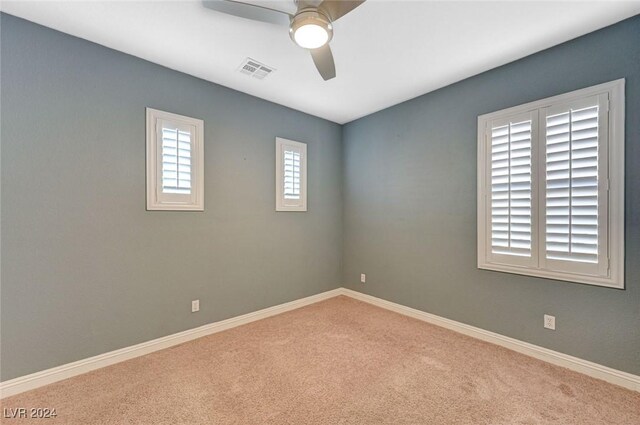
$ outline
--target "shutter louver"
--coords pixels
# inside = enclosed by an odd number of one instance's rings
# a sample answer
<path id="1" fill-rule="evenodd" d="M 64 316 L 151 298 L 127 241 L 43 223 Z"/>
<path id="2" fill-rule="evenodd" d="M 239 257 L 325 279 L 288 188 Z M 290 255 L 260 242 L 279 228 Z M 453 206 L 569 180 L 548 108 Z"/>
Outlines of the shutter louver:
<path id="1" fill-rule="evenodd" d="M 301 195 L 300 191 L 301 183 L 301 153 L 293 150 L 284 150 L 284 168 L 283 179 L 284 191 L 283 189 L 284 198 L 290 200 L 299 200 Z"/>
<path id="2" fill-rule="evenodd" d="M 491 129 L 491 245 L 493 253 L 511 255 L 531 257 L 532 241 L 531 235 L 532 203 L 532 159 L 531 154 L 532 120 L 495 127 Z"/>
<path id="3" fill-rule="evenodd" d="M 162 193 L 185 194 L 191 194 L 191 133 L 174 128 L 162 128 Z"/>
<path id="4" fill-rule="evenodd" d="M 570 109 L 565 112 L 546 117 L 546 255 L 548 259 L 593 263 L 598 263 L 598 126 L 599 106 L 593 106 L 576 110 Z"/>

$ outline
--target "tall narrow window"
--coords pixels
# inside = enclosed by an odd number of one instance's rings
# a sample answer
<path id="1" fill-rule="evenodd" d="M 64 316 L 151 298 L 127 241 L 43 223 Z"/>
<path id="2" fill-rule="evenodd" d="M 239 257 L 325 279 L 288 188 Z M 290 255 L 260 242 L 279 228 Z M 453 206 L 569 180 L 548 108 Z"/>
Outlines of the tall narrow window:
<path id="1" fill-rule="evenodd" d="M 624 282 L 624 79 L 478 117 L 478 142 L 478 264 L 480 268 L 621 288 Z"/>
<path id="2" fill-rule="evenodd" d="M 203 178 L 203 121 L 191 118 L 147 108 L 147 210 L 189 210 L 202 211 L 204 207 Z"/>
<path id="3" fill-rule="evenodd" d="M 191 132 L 183 129 L 170 123 L 166 123 L 161 127 L 162 137 L 162 148 L 160 153 L 162 160 L 162 193 L 169 193 L 191 195 L 191 155 L 192 147 Z"/>
<path id="4" fill-rule="evenodd" d="M 276 211 L 307 211 L 306 180 L 307 153 L 306 144 L 280 138 L 276 138 Z"/>

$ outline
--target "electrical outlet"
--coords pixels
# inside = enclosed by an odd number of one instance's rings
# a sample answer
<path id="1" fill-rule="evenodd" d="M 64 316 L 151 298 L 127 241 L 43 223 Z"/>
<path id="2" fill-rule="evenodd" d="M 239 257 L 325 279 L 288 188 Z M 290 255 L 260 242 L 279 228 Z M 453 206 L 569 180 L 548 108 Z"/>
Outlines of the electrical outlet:
<path id="1" fill-rule="evenodd" d="M 555 330 L 555 316 L 547 315 L 545 313 L 544 318 L 544 327 L 548 329 Z"/>
<path id="2" fill-rule="evenodd" d="M 192 313 L 194 312 L 198 312 L 199 310 L 199 300 L 193 300 L 192 303 Z"/>
<path id="3" fill-rule="evenodd" d="M 361 274 L 360 279 L 361 283 L 365 283 L 366 281 L 366 274 Z"/>

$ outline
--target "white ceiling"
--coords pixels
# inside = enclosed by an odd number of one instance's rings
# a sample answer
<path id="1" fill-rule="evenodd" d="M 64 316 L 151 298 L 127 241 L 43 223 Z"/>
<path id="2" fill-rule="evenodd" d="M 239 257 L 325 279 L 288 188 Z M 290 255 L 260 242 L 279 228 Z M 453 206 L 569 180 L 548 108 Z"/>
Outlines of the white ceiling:
<path id="1" fill-rule="evenodd" d="M 614 23 L 640 13 L 640 2 L 526 1 L 382 1 L 370 0 L 334 24 L 334 36 L 331 45 L 336 61 L 337 78 L 326 82 L 317 74 L 308 52 L 292 44 L 286 28 L 222 14 L 203 7 L 200 0 L 143 2 L 139 1 L 43 1 L 3 1 L 0 6 L 5 12 L 261 98 L 340 123 L 344 123 Z M 238 73 L 237 68 L 247 56 L 273 67 L 278 70 L 263 81 Z"/>

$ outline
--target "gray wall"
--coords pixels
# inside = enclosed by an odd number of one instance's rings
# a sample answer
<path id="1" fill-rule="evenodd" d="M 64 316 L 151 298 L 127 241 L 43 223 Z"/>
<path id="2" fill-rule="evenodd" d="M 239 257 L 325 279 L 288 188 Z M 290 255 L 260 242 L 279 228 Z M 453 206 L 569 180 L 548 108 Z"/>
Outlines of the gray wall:
<path id="1" fill-rule="evenodd" d="M 3 14 L 1 18 L 1 234 L 1 380 L 12 378 L 337 287 L 342 281 L 347 287 L 634 373 L 640 374 L 640 169 L 640 16 L 633 19 L 366 117 L 343 127 L 170 70 L 124 54 Z M 476 115 L 626 76 L 627 142 L 626 291 L 484 271 L 476 270 Z M 205 213 L 145 212 L 144 110 L 147 106 L 205 119 Z M 274 213 L 274 139 L 275 135 L 309 143 L 309 211 L 305 213 Z M 542 314 L 555 314 L 558 321 L 555 333 L 542 328 Z M 190 300 L 201 299 L 201 312 L 190 314 Z M 367 273 L 367 284 L 359 284 L 359 273 Z"/>
<path id="2" fill-rule="evenodd" d="M 1 18 L 1 101 L 2 197 L 1 380 L 12 378 L 338 287 L 341 280 L 342 211 L 341 204 L 341 126 L 298 112 L 3 14 Z M 145 212 L 145 110 L 145 106 L 205 119 L 205 212 Z M 275 136 L 308 142 L 309 208 L 308 213 L 275 213 Z M 190 313 L 190 300 L 200 298 L 201 312 Z"/>
<path id="3" fill-rule="evenodd" d="M 640 16 L 371 115 L 346 125 L 343 133 L 344 157 L 344 283 L 346 287 L 636 374 L 640 374 L 640 189 Z M 622 77 L 626 77 L 626 291 L 478 270 L 476 264 L 476 130 L 478 115 Z M 543 313 L 555 314 L 557 321 L 557 331 L 543 330 Z M 367 273 L 367 284 L 359 284 L 359 273 Z"/>

